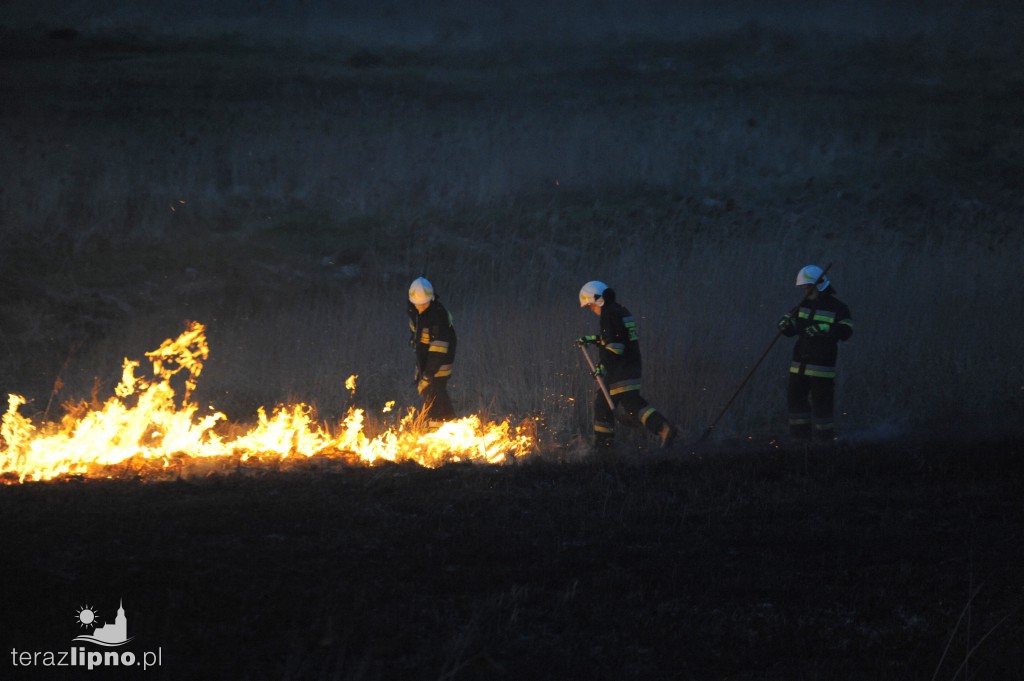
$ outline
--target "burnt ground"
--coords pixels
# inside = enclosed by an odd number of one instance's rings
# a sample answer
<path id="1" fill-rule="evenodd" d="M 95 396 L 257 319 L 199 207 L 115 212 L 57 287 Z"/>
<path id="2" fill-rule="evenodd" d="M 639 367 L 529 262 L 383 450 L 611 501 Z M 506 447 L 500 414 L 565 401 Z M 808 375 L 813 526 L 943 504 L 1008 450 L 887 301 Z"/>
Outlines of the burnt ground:
<path id="1" fill-rule="evenodd" d="M 414 679 L 1024 679 L 1024 447 L 1018 440 L 963 448 L 945 442 L 868 446 L 831 453 L 762 448 L 710 450 L 664 457 L 626 455 L 566 464 L 540 459 L 505 467 L 453 465 L 432 471 L 411 465 L 236 474 L 159 483 L 125 480 L 40 483 L 0 487 L 5 604 L 1 638 L 19 651 L 65 650 L 82 630 L 75 613 L 89 604 L 108 622 L 123 598 L 134 654 L 160 650 L 161 663 L 140 678 Z M 47 678 L 79 678 L 85 669 L 48 670 Z M 3 678 L 32 677 L 5 658 Z"/>

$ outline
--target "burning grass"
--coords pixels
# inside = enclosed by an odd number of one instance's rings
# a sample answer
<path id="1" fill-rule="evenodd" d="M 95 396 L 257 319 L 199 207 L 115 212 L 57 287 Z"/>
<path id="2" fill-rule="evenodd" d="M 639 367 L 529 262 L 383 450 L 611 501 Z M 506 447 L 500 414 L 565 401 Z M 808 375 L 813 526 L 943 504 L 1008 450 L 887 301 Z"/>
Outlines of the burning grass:
<path id="1" fill-rule="evenodd" d="M 125 359 L 121 381 L 107 402 L 69 404 L 61 421 L 36 423 L 18 412 L 25 399 L 12 394 L 1 426 L 0 473 L 6 481 L 46 480 L 64 476 L 165 478 L 268 465 L 280 468 L 314 457 L 351 464 L 410 461 L 431 467 L 453 462 L 501 463 L 529 453 L 535 444 L 529 426 L 513 427 L 509 422 L 487 423 L 474 414 L 427 431 L 420 415 L 411 407 L 396 423 L 372 435 L 364 429 L 365 410 L 351 407 L 336 428 L 317 421 L 314 409 L 305 404 L 280 405 L 269 411 L 260 406 L 254 426 L 227 424 L 223 412 L 202 409 L 190 399 L 209 353 L 203 324 L 192 322 L 177 339 L 168 339 L 156 350 L 145 354 L 153 366 L 154 379 L 136 377 L 139 361 Z M 184 391 L 179 403 L 172 382 L 184 381 Z M 357 385 L 353 375 L 345 383 L 353 396 Z"/>

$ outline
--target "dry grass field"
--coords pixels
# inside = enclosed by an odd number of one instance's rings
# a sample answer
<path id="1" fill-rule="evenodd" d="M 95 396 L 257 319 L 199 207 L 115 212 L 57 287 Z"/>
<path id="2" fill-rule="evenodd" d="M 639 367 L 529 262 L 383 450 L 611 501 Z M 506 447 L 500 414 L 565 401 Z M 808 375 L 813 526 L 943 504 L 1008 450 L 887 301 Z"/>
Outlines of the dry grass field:
<path id="1" fill-rule="evenodd" d="M 0 642 L 37 651 L 73 630 L 54 624 L 88 599 L 131 599 L 139 640 L 163 645 L 165 665 L 146 676 L 305 679 L 981 679 L 1023 679 L 1021 446 L 1024 418 L 1020 262 L 1024 246 L 1023 11 L 1011 2 L 863 3 L 855 9 L 804 3 L 585 3 L 410 7 L 392 1 L 359 10 L 349 3 L 131 5 L 16 2 L 0 20 L 0 392 L 23 394 L 36 421 L 59 418 L 62 402 L 108 396 L 121 377 L 122 357 L 139 358 L 194 319 L 207 324 L 211 353 L 194 398 L 243 424 L 262 406 L 307 402 L 329 423 L 354 403 L 375 412 L 388 400 L 416 404 L 404 316 L 406 286 L 416 275 L 431 278 L 456 321 L 460 350 L 450 390 L 459 412 L 539 420 L 542 447 L 537 460 L 506 467 L 386 467 L 239 473 L 174 483 L 72 481 L 0 488 L 9 607 Z M 684 446 L 674 458 L 655 457 L 629 435 L 607 460 L 584 457 L 593 387 L 572 340 L 597 325 L 575 302 L 582 282 L 608 281 L 639 320 L 646 395 L 694 440 L 705 430 L 775 334 L 775 321 L 798 301 L 795 273 L 810 262 L 832 263 L 831 278 L 857 323 L 854 337 L 840 348 L 837 425 L 844 444 L 833 459 L 776 445 L 785 428 L 784 390 L 790 340 L 776 346 L 701 450 Z M 361 377 L 354 399 L 342 385 L 351 373 Z"/>
<path id="2" fill-rule="evenodd" d="M 339 381 L 359 373 L 367 399 L 411 401 L 402 314 L 405 285 L 421 273 L 436 281 L 464 339 L 452 391 L 464 411 L 544 412 L 549 421 L 586 432 L 586 417 L 565 400 L 589 401 L 590 387 L 568 342 L 594 325 L 575 309 L 575 292 L 588 278 L 606 279 L 640 319 L 649 396 L 690 433 L 700 433 L 774 335 L 774 320 L 795 303 L 794 273 L 807 262 L 833 262 L 832 278 L 859 325 L 840 357 L 841 428 L 852 436 L 930 432 L 990 436 L 1015 429 L 1024 401 L 1019 334 L 1006 311 L 1020 308 L 1021 120 L 1013 101 L 1023 81 L 1018 46 L 1004 35 L 1019 17 L 953 6 L 921 19 L 919 32 L 901 37 L 864 25 L 859 33 L 749 22 L 731 30 L 678 38 L 513 42 L 506 46 L 380 45 L 257 43 L 243 35 L 185 38 L 135 31 L 8 29 L 4 40 L 0 229 L 4 233 L 1 385 L 29 397 L 42 413 L 58 374 L 70 399 L 117 383 L 121 356 L 137 356 L 194 318 L 211 327 L 212 360 L 201 389 L 218 407 L 242 418 L 258 405 L 303 398 L 331 416 L 341 409 Z M 729 436 L 769 435 L 781 420 L 786 351 L 781 343 L 720 429 Z"/>

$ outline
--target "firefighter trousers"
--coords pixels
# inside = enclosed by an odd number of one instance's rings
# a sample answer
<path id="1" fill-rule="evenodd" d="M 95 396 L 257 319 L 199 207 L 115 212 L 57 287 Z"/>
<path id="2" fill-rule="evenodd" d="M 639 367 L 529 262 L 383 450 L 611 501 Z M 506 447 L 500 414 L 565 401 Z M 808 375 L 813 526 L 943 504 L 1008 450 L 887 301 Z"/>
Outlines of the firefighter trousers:
<path id="1" fill-rule="evenodd" d="M 429 425 L 434 426 L 438 425 L 442 422 L 455 419 L 455 413 L 446 388 L 448 377 L 435 377 L 428 382 L 420 394 L 424 402 L 423 411 Z"/>
<path id="2" fill-rule="evenodd" d="M 831 441 L 834 437 L 834 394 L 835 378 L 807 376 L 790 372 L 787 393 L 790 433 L 793 438 Z"/>
<path id="3" fill-rule="evenodd" d="M 639 390 L 631 390 L 612 395 L 612 400 L 614 405 L 628 414 L 631 425 L 645 427 L 656 436 L 664 425 L 668 420 L 652 406 L 641 396 Z M 615 425 L 615 416 L 613 411 L 609 406 L 603 392 L 599 389 L 596 393 L 594 403 L 594 418 L 595 446 L 610 446 L 614 439 Z"/>

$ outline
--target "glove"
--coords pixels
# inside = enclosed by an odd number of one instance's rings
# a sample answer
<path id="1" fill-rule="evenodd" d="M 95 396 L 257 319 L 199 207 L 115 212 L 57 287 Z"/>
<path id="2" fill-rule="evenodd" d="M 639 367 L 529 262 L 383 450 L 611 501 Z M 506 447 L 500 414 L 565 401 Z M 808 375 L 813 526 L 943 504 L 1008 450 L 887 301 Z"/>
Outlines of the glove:
<path id="1" fill-rule="evenodd" d="M 575 342 L 578 346 L 582 347 L 588 344 L 600 344 L 600 340 L 598 336 L 594 335 L 587 335 L 579 337 Z"/>
<path id="2" fill-rule="evenodd" d="M 829 334 L 831 329 L 831 324 L 823 322 L 812 324 L 805 328 L 804 333 L 808 336 L 814 337 L 819 336 L 825 336 Z"/>
<path id="3" fill-rule="evenodd" d="M 596 368 L 591 372 L 591 376 L 595 378 L 605 376 L 607 373 L 606 369 L 603 364 L 598 364 Z"/>
<path id="4" fill-rule="evenodd" d="M 792 314 L 787 314 L 778 321 L 777 326 L 780 332 L 785 333 L 790 333 L 796 331 L 796 322 Z"/>

